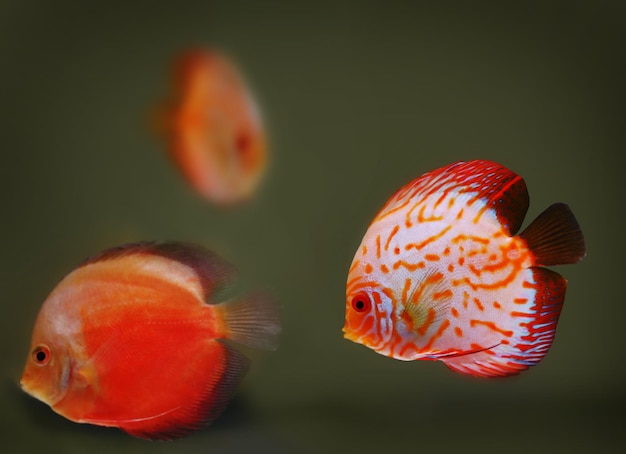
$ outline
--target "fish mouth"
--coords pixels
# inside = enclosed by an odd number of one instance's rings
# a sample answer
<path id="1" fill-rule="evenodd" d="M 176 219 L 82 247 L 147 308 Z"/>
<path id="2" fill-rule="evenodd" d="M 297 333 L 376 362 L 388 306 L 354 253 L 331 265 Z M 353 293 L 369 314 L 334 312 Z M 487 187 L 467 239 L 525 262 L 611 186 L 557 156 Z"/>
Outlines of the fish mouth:
<path id="1" fill-rule="evenodd" d="M 19 381 L 20 388 L 25 392 L 30 393 L 28 385 L 29 379 L 27 372 L 24 372 L 21 377 Z"/>
<path id="2" fill-rule="evenodd" d="M 28 377 L 25 375 L 23 375 L 19 382 L 21 390 L 23 391 L 29 395 L 41 401 L 44 401 L 41 395 L 37 392 L 38 391 L 31 386 L 30 386 Z"/>
<path id="3" fill-rule="evenodd" d="M 61 393 L 57 391 L 51 392 L 49 388 L 41 383 L 37 375 L 32 375 L 25 371 L 22 376 L 19 383 L 22 391 L 34 398 L 50 406 L 54 405 L 64 397 L 66 389 L 63 389 Z"/>
<path id="4" fill-rule="evenodd" d="M 23 391 L 27 394 L 36 399 L 48 405 L 52 406 L 59 399 L 51 399 L 50 396 L 46 395 L 45 391 L 31 386 L 26 382 L 25 382 L 23 378 L 20 382 L 20 386 Z"/>
<path id="5" fill-rule="evenodd" d="M 344 326 L 342 329 L 343 335 L 344 338 L 351 341 L 359 343 L 358 342 L 358 336 L 353 333 L 353 332 L 349 330 Z"/>

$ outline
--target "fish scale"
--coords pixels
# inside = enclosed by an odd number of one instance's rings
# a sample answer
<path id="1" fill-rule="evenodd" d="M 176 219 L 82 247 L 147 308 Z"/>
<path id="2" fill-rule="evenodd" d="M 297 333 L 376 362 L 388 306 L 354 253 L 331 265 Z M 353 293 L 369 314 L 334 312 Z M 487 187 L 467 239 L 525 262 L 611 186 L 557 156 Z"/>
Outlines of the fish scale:
<path id="1" fill-rule="evenodd" d="M 556 253 L 560 263 L 573 263 L 584 257 L 584 240 L 576 220 L 564 204 L 554 204 L 520 236 L 513 236 L 522 224 L 528 205 L 528 195 L 523 178 L 498 164 L 487 161 L 459 162 L 426 174 L 398 190 L 376 215 L 358 248 L 348 275 L 345 334 L 346 338 L 363 344 L 384 355 L 400 360 L 431 359 L 440 360 L 455 371 L 478 376 L 498 376 L 515 374 L 540 361 L 551 346 L 565 292 L 566 282 L 559 274 L 535 265 L 554 262 Z M 537 254 L 529 246 L 549 244 L 555 245 Z M 367 310 L 354 306 L 357 301 L 361 303 Z"/>

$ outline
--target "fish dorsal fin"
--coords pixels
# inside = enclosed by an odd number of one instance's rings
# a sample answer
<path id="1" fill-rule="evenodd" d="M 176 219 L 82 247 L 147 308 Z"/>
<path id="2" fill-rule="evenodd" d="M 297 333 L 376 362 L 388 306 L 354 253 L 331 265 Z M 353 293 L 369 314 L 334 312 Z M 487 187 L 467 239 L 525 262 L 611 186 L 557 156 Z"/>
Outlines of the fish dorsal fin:
<path id="1" fill-rule="evenodd" d="M 205 298 L 217 290 L 226 287 L 233 282 L 237 274 L 234 266 L 206 248 L 194 244 L 178 242 L 157 242 L 147 241 L 127 244 L 106 250 L 83 261 L 79 267 L 83 267 L 92 264 L 121 258 L 132 255 L 153 255 L 172 260 L 191 268 L 198 277 L 201 284 Z"/>
<path id="2" fill-rule="evenodd" d="M 514 235 L 520 228 L 529 206 L 529 198 L 525 182 L 520 176 L 501 165 L 487 160 L 475 160 L 466 162 L 457 162 L 425 174 L 399 189 L 389 200 L 377 216 L 380 217 L 415 198 L 424 198 L 430 195 L 438 193 L 456 192 L 462 194 L 466 194 L 470 197 L 466 203 L 470 205 L 479 200 L 485 201 L 487 208 L 493 209 L 504 230 L 510 235 Z"/>

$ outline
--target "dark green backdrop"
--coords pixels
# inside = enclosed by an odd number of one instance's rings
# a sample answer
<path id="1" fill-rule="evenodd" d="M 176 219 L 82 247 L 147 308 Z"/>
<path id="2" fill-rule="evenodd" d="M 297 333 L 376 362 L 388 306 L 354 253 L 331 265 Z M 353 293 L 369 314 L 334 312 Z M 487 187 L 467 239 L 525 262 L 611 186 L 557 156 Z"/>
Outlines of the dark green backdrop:
<path id="1" fill-rule="evenodd" d="M 12 452 L 82 453 L 387 452 L 448 452 L 455 450 L 493 452 L 551 452 L 561 449 L 599 452 L 624 441 L 625 340 L 623 206 L 624 192 L 624 59 L 626 39 L 626 10 L 623 2 L 491 2 L 249 2 L 239 1 L 105 2 L 13 0 L 0 2 L 0 189 L 1 205 L 0 332 L 1 350 L 0 443 Z M 460 159 L 494 159 L 525 177 L 532 198 L 527 223 L 552 202 L 569 202 L 585 232 L 589 256 L 579 265 L 557 268 L 571 282 L 554 346 L 543 363 L 513 380 L 478 381 L 451 372 L 438 362 L 397 362 L 342 339 L 345 281 L 351 259 L 373 215 L 395 189 L 424 172 Z M 215 249 L 238 266 L 248 287 L 265 286 L 277 296 L 285 313 L 281 349 L 270 355 L 259 355 L 230 410 L 210 429 L 175 443 L 148 443 L 118 431 L 73 424 L 21 392 L 17 385 L 36 312 L 52 287 L 84 257 L 120 243 L 148 239 L 176 239 L 197 242 Z M 176 51 L 188 45 L 218 45 L 239 61 L 258 96 L 271 137 L 271 167 L 255 203 L 224 212 L 205 203 L 185 185 L 150 132 L 150 116 L 168 89 L 166 69 Z"/>

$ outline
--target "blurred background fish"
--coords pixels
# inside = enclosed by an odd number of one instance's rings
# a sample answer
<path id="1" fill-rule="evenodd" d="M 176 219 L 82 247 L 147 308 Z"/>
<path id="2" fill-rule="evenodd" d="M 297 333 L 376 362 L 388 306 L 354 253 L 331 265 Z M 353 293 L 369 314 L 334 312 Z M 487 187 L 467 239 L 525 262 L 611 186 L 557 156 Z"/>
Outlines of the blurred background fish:
<path id="1" fill-rule="evenodd" d="M 585 255 L 584 238 L 577 221 L 566 204 L 553 204 L 536 218 L 520 235 L 515 236 L 523 221 L 529 205 L 529 198 L 524 179 L 500 165 L 487 160 L 454 163 L 423 175 L 398 190 L 374 218 L 357 251 L 348 274 L 346 305 L 345 337 L 373 349 L 379 353 L 400 360 L 430 359 L 442 361 L 453 370 L 473 376 L 490 377 L 514 375 L 541 361 L 552 345 L 568 282 L 557 273 L 542 266 L 578 263 Z"/>
<path id="2" fill-rule="evenodd" d="M 182 437 L 209 424 L 221 414 L 248 368 L 248 359 L 223 339 L 258 348 L 275 349 L 280 328 L 277 304 L 268 296 L 260 294 L 217 304 L 207 304 L 216 293 L 233 279 L 234 268 L 209 251 L 196 246 L 177 243 L 137 243 L 111 249 L 87 260 L 62 280 L 42 305 L 34 327 L 30 351 L 21 381 L 23 390 L 49 405 L 58 413 L 75 422 L 118 427 L 137 437 L 152 439 L 169 439 Z"/>
<path id="3" fill-rule="evenodd" d="M 158 126 L 165 137 L 166 145 L 170 156 L 190 186 L 203 197 L 219 205 L 231 205 L 250 199 L 260 182 L 267 165 L 267 142 L 265 130 L 257 104 L 241 73 L 231 58 L 214 49 L 195 49 L 179 53 L 173 64 L 172 87 L 171 99 L 159 114 Z"/>

